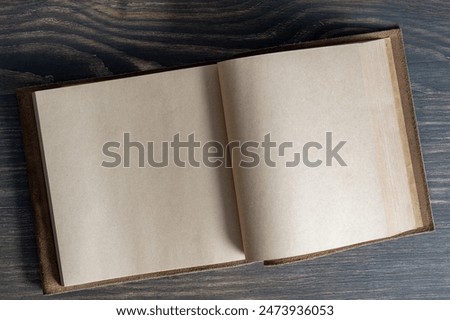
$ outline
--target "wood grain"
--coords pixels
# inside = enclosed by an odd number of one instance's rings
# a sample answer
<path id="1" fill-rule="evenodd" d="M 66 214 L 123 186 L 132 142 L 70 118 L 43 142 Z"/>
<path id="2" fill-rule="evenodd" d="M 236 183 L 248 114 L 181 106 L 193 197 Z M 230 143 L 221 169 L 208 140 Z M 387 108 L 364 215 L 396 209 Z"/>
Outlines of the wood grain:
<path id="1" fill-rule="evenodd" d="M 366 31 L 373 31 L 400 25 L 403 31 L 410 75 L 436 226 L 436 232 L 360 248 L 314 260 L 276 267 L 264 267 L 260 264 L 143 281 L 76 292 L 44 298 L 139 298 L 143 299 L 172 298 L 263 299 L 434 298 L 450 298 L 450 179 L 450 4 L 446 1 L 407 1 L 400 3 L 384 1 L 164 1 L 121 1 L 72 2 L 60 1 L 1 1 L 0 9 L 0 298 L 42 298 L 35 239 L 15 90 L 20 87 L 43 83 L 87 78 L 226 58 L 238 53 L 256 49 Z"/>

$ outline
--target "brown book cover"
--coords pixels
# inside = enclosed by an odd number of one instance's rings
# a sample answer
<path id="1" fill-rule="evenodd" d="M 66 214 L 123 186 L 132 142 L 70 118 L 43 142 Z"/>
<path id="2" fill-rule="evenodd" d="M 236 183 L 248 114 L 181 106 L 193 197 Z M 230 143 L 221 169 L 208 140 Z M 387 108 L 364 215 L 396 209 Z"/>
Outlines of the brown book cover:
<path id="1" fill-rule="evenodd" d="M 37 90 L 48 89 L 109 80 L 166 71 L 175 69 L 163 69 L 116 76 L 40 86 L 19 89 L 17 93 L 23 130 L 24 146 L 34 214 L 43 288 L 45 294 L 57 293 L 94 287 L 107 284 L 151 278 L 174 274 L 240 265 L 247 262 L 243 261 L 161 272 L 138 275 L 115 279 L 72 286 L 63 286 L 60 280 L 54 235 L 52 229 L 52 220 L 50 210 L 38 131 L 32 94 Z M 394 238 L 409 234 L 434 230 L 432 216 L 417 127 L 409 82 L 402 37 L 400 29 L 382 31 L 315 41 L 275 48 L 266 49 L 243 55 L 246 56 L 275 52 L 344 44 L 387 38 L 391 40 L 396 76 L 398 83 L 410 154 L 419 202 L 420 210 L 424 227 L 420 230 L 416 230 L 395 236 Z M 367 244 L 363 243 L 337 249 L 283 259 L 264 261 L 269 265 L 284 263 L 311 258 L 328 254 Z M 382 239 L 368 242 L 372 243 L 386 240 Z"/>

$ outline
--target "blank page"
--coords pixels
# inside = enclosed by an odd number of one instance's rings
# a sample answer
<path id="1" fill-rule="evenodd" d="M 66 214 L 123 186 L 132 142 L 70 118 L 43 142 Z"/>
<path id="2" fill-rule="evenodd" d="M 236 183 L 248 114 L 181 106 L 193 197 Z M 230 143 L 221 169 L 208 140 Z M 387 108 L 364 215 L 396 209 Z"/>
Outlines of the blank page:
<path id="1" fill-rule="evenodd" d="M 148 150 L 145 142 L 154 141 L 155 160 L 161 161 L 162 141 L 170 142 L 178 132 L 182 141 L 186 141 L 189 134 L 195 133 L 195 138 L 202 143 L 213 140 L 226 144 L 226 133 L 216 65 L 212 65 L 89 84 L 72 86 L 36 92 L 34 98 L 41 138 L 61 276 L 65 286 L 133 275 L 216 264 L 244 259 L 231 169 L 216 168 L 175 167 L 172 155 L 169 166 L 164 168 L 149 167 L 146 160 L 144 169 L 139 167 L 139 150 L 135 147 L 130 149 L 130 168 L 124 167 L 124 133 L 128 133 L 130 141 L 144 143 L 146 155 Z M 106 142 L 121 142 L 121 149 L 109 149 L 122 156 L 122 161 L 118 167 L 106 168 L 101 165 L 103 161 L 112 162 L 113 158 L 105 156 L 101 149 Z M 184 161 L 188 157 L 182 154 Z"/>
<path id="2" fill-rule="evenodd" d="M 248 260 L 268 260 L 303 255 L 388 237 L 422 226 L 418 204 L 396 78 L 392 63 L 390 41 L 382 39 L 368 42 L 283 52 L 240 58 L 219 63 L 219 73 L 229 140 L 261 142 L 268 133 L 278 146 L 272 149 L 271 160 L 276 162 L 276 168 L 269 167 L 263 163 L 253 168 L 239 167 L 239 161 L 250 159 L 239 152 L 233 152 L 233 169 L 245 251 Z M 338 153 L 345 165 L 341 165 L 333 156 L 328 167 L 326 153 L 342 143 Z M 309 148 L 307 160 L 321 165 L 313 167 L 304 164 L 303 147 L 311 142 L 314 147 Z M 294 160 L 294 152 L 300 153 L 300 164 L 287 169 L 286 162 Z M 284 155 L 277 151 L 282 142 L 293 142 L 293 148 L 284 150 Z M 261 145 L 253 150 L 263 162 L 264 154 Z"/>

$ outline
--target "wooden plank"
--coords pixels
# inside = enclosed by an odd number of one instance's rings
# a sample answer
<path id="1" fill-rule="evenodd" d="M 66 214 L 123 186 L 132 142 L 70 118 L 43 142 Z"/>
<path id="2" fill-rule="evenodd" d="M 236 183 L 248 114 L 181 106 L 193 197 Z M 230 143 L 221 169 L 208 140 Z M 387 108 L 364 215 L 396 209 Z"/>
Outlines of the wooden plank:
<path id="1" fill-rule="evenodd" d="M 275 267 L 264 267 L 258 264 L 224 270 L 216 270 L 112 286 L 61 295 L 56 298 L 139 298 L 144 299 L 169 298 L 266 298 L 316 299 L 325 298 L 450 298 L 450 217 L 448 209 L 450 202 L 450 4 L 446 1 L 410 1 L 399 3 L 387 1 L 197 1 L 191 2 L 103 1 L 87 4 L 52 0 L 45 3 L 30 1 L 2 1 L 0 13 L 0 298 L 42 298 L 40 286 L 38 265 L 17 104 L 14 94 L 16 88 L 35 84 L 87 78 L 226 58 L 250 50 L 334 36 L 389 28 L 398 24 L 402 27 L 423 151 L 437 230 L 433 233 L 365 247 L 310 261 Z"/>

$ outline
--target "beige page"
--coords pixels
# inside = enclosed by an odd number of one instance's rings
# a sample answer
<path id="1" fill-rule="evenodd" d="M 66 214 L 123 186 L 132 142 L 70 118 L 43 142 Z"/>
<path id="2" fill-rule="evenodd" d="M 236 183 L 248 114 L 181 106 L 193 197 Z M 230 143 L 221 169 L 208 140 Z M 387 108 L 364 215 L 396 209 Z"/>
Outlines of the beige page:
<path id="1" fill-rule="evenodd" d="M 123 168 L 123 160 L 119 167 L 107 168 L 101 166 L 103 161 L 113 161 L 102 153 L 103 144 L 110 141 L 123 143 L 123 133 L 130 133 L 130 141 L 155 142 L 156 161 L 161 159 L 161 143 L 172 139 L 175 134 L 180 133 L 180 139 L 185 141 L 192 132 L 202 144 L 211 139 L 226 144 L 226 134 L 217 68 L 213 65 L 55 89 L 36 92 L 34 96 L 43 148 L 52 213 L 63 285 L 72 285 L 132 275 L 244 260 L 231 168 L 194 168 L 188 164 L 186 168 L 175 167 L 172 160 L 167 168 L 139 167 L 138 148 L 131 148 L 130 168 Z M 197 149 L 196 158 L 201 157 Z"/>
<path id="2" fill-rule="evenodd" d="M 276 156 L 276 148 L 272 149 L 272 159 L 278 163 L 275 169 L 262 164 L 254 168 L 241 168 L 238 162 L 249 159 L 238 153 L 233 153 L 233 169 L 246 257 L 250 260 L 267 260 L 307 254 L 391 236 L 422 226 L 412 172 L 404 124 L 392 62 L 390 41 L 386 39 L 360 43 L 277 53 L 235 59 L 219 63 L 219 73 L 229 141 L 261 141 L 268 132 L 276 143 L 293 142 L 293 148 L 285 151 L 285 156 Z M 318 167 L 308 167 L 301 161 L 297 167 L 286 168 L 284 164 L 294 158 L 293 152 L 302 152 L 304 144 L 312 141 L 317 148 L 309 148 L 308 161 L 323 161 Z M 326 132 L 332 133 L 332 148 L 345 141 L 339 152 L 346 165 L 342 166 L 333 158 L 331 167 L 326 165 Z M 263 163 L 263 148 L 252 150 L 259 154 Z"/>

